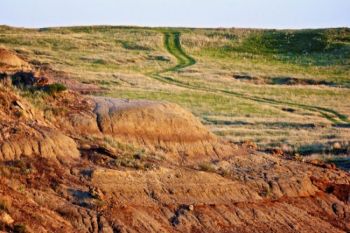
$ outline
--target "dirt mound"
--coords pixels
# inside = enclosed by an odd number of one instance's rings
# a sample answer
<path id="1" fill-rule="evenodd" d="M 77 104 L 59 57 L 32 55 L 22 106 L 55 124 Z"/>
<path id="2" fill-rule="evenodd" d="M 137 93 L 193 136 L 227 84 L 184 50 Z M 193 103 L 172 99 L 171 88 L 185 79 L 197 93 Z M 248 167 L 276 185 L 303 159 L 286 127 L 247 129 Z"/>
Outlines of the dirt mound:
<path id="1" fill-rule="evenodd" d="M 136 101 L 106 98 L 96 98 L 96 105 L 95 112 L 97 116 L 97 122 L 101 132 L 105 134 L 109 134 L 113 136 L 131 143 L 136 143 L 139 145 L 144 145 L 153 150 L 161 150 L 165 152 L 176 156 L 175 160 L 184 162 L 194 160 L 203 159 L 218 158 L 233 153 L 233 147 L 221 141 L 204 127 L 199 120 L 194 117 L 191 113 L 172 103 L 140 100 Z"/>
<path id="2" fill-rule="evenodd" d="M 17 55 L 10 51 L 6 49 L 2 48 L 0 48 L 0 70 L 5 69 L 7 70 L 12 69 L 20 70 L 23 69 L 27 69 L 29 68 L 29 64 L 17 56 Z"/>

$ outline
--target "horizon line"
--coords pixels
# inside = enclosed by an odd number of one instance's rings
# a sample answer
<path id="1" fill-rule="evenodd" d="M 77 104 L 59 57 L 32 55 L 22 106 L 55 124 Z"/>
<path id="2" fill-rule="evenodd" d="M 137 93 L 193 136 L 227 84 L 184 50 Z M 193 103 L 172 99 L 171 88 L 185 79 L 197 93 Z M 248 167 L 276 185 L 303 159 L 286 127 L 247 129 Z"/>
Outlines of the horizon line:
<path id="1" fill-rule="evenodd" d="M 0 24 L 0 27 L 7 27 L 21 29 L 30 29 L 35 30 L 55 28 L 66 28 L 89 27 L 99 27 L 134 28 L 155 28 L 153 29 L 162 28 L 185 29 L 239 29 L 262 30 L 311 30 L 334 29 L 350 29 L 350 26 L 344 26 L 310 27 L 306 27 L 302 28 L 296 27 L 285 28 L 279 27 L 275 28 L 269 27 L 240 27 L 234 26 L 230 27 L 220 26 L 213 27 L 189 26 L 155 26 L 137 25 L 129 24 L 131 25 L 123 24 L 88 24 L 62 25 L 58 26 L 58 25 L 38 27 L 19 26 L 13 25 L 4 24 Z"/>

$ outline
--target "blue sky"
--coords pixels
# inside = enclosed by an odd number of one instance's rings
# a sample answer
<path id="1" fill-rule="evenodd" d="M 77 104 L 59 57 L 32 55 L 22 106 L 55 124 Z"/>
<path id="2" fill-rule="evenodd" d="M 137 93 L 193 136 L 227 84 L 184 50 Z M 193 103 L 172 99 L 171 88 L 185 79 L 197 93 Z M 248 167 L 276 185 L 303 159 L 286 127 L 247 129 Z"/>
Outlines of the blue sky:
<path id="1" fill-rule="evenodd" d="M 199 27 L 244 27 L 267 28 L 313 28 L 350 26 L 350 0 L 0 0 L 0 23 L 13 26 L 34 27 L 85 25 L 128 25 L 151 26 L 176 26 Z"/>

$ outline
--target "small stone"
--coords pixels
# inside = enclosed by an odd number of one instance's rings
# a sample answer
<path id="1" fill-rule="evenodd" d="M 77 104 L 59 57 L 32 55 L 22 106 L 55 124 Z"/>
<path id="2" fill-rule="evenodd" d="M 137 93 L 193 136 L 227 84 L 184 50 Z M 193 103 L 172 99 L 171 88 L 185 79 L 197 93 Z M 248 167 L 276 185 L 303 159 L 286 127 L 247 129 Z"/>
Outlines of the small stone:
<path id="1" fill-rule="evenodd" d="M 194 206 L 193 205 L 189 205 L 188 208 L 189 211 L 193 211 L 194 210 Z"/>
<path id="2" fill-rule="evenodd" d="M 91 149 L 91 145 L 87 144 L 88 143 L 84 143 L 80 145 L 80 148 L 84 150 L 88 150 Z"/>
<path id="3" fill-rule="evenodd" d="M 7 225 L 11 225 L 14 221 L 12 217 L 8 214 L 4 212 L 2 213 L 0 213 L 0 222 L 1 222 Z"/>
<path id="4" fill-rule="evenodd" d="M 24 106 L 20 101 L 16 100 L 15 101 L 14 100 L 12 104 L 17 107 L 18 107 L 23 110 L 25 110 L 25 107 Z"/>
<path id="5" fill-rule="evenodd" d="M 337 142 L 333 144 L 333 149 L 334 149 L 338 150 L 342 148 L 342 145 L 338 142 Z"/>

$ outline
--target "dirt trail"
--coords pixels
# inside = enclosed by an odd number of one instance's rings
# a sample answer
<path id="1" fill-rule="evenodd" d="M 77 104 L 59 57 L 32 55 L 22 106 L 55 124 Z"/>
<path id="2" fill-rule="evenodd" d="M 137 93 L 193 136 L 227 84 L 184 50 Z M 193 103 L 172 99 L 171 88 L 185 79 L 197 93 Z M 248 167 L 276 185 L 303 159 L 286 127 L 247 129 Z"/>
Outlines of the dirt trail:
<path id="1" fill-rule="evenodd" d="M 184 51 L 181 46 L 181 39 L 180 41 L 181 34 L 180 32 L 172 31 L 164 31 L 164 45 L 168 52 L 172 55 L 177 59 L 177 63 L 175 66 L 156 72 L 148 73 L 148 77 L 149 76 L 161 82 L 162 82 L 182 87 L 195 90 L 200 90 L 213 93 L 217 93 L 234 96 L 240 98 L 248 99 L 256 102 L 268 104 L 276 106 L 286 106 L 298 108 L 320 114 L 320 116 L 326 119 L 335 125 L 346 125 L 350 124 L 350 121 L 347 116 L 338 112 L 333 109 L 310 105 L 302 104 L 295 103 L 286 101 L 280 101 L 273 99 L 247 95 L 229 90 L 195 86 L 181 81 L 168 76 L 165 76 L 164 73 L 171 72 L 175 72 L 180 70 L 191 66 L 196 64 L 196 60 Z"/>

